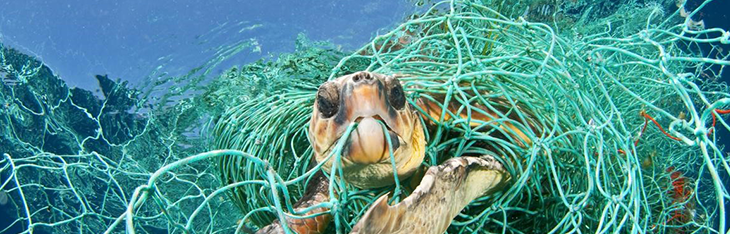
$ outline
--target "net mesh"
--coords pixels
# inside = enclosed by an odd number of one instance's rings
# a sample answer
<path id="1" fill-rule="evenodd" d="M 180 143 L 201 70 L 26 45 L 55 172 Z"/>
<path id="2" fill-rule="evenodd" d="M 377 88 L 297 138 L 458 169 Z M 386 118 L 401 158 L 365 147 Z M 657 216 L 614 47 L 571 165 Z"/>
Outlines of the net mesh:
<path id="1" fill-rule="evenodd" d="M 307 125 L 319 83 L 360 70 L 402 75 L 409 102 L 444 96 L 443 104 L 455 103 L 457 108 L 440 114 L 452 116 L 427 132 L 426 166 L 437 165 L 448 158 L 478 154 L 498 155 L 514 179 L 502 192 L 475 200 L 451 223 L 448 233 L 496 232 L 505 233 L 626 232 L 639 233 L 726 232 L 729 165 L 717 136 L 730 128 L 724 120 L 730 101 L 726 84 L 717 81 L 730 61 L 720 45 L 730 43 L 730 33 L 720 29 L 707 29 L 690 17 L 703 7 L 688 10 L 682 2 L 610 4 L 610 1 L 562 2 L 449 1 L 425 4 L 427 9 L 352 53 L 341 52 L 331 45 L 299 39 L 296 53 L 231 69 L 200 87 L 200 73 L 161 81 L 150 89 L 132 89 L 100 76 L 103 100 L 83 90 L 67 88 L 49 69 L 34 59 L 4 47 L 0 59 L 4 77 L 2 89 L 1 202 L 14 218 L 3 231 L 174 232 L 217 232 L 250 231 L 284 217 L 302 218 L 292 207 L 320 165 L 315 165 L 307 139 Z M 322 205 L 334 216 L 329 232 L 348 232 L 374 200 L 390 191 L 394 202 L 408 195 L 408 188 L 397 186 L 361 191 L 332 176 L 330 190 L 338 195 Z M 516 133 L 501 127 L 506 122 L 527 133 L 529 142 L 507 137 Z M 473 113 L 485 112 L 485 108 L 501 115 L 489 122 L 470 118 Z M 152 94 L 162 88 L 173 88 L 159 99 Z M 189 85 L 178 85 L 178 80 L 195 80 Z M 340 143 L 331 157 L 339 157 Z M 245 43 L 228 52 L 247 47 Z"/>

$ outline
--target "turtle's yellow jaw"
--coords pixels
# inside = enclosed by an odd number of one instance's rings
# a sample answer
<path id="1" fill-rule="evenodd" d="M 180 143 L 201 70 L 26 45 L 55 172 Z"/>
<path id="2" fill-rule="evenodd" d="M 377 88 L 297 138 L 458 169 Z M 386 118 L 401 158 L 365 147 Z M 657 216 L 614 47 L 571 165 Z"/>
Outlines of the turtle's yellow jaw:
<path id="1" fill-rule="evenodd" d="M 360 188 L 371 188 L 394 184 L 394 175 L 390 154 L 392 150 L 398 178 L 403 179 L 411 175 L 423 161 L 425 141 L 420 120 L 406 101 L 402 87 L 397 78 L 366 72 L 343 76 L 321 85 L 318 91 L 310 124 L 310 141 L 314 149 L 316 159 L 319 164 L 327 158 L 350 124 L 358 121 L 358 126 L 350 135 L 342 152 L 342 165 L 344 180 Z M 332 169 L 333 157 L 323 165 L 326 172 Z M 384 130 L 379 121 L 386 125 Z M 386 135 L 390 138 L 390 144 L 388 143 Z"/>

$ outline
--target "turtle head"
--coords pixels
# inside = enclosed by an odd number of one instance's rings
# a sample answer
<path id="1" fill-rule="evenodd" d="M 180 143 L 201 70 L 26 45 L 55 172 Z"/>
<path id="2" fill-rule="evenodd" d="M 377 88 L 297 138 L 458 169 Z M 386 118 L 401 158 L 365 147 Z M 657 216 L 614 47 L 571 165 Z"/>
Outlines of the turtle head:
<path id="1" fill-rule="evenodd" d="M 396 77 L 366 72 L 359 72 L 341 77 L 322 84 L 318 90 L 309 129 L 309 138 L 314 150 L 316 162 L 320 163 L 328 158 L 350 124 L 357 122 L 358 126 L 348 137 L 342 151 L 341 164 L 344 179 L 358 188 L 371 188 L 394 184 L 394 173 L 389 152 L 393 152 L 396 171 L 399 179 L 407 178 L 419 167 L 424 158 L 425 139 L 421 123 L 416 113 L 407 102 L 400 82 Z M 335 157 L 331 157 L 322 167 L 326 172 L 330 171 Z M 390 139 L 390 145 L 387 141 L 386 134 Z"/>

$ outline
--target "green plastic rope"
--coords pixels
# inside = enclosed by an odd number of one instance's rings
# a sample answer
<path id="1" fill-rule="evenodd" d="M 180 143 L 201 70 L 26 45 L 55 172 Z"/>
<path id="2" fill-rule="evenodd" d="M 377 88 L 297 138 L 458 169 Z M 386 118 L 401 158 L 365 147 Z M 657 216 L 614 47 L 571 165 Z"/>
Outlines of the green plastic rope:
<path id="1" fill-rule="evenodd" d="M 303 215 L 317 208 L 326 208 L 333 219 L 327 231 L 347 234 L 376 198 L 389 193 L 391 205 L 409 195 L 408 178 L 386 188 L 359 190 L 341 179 L 342 169 L 335 163 L 328 173 L 330 201 L 297 212 L 292 208 L 320 166 L 313 163 L 307 128 L 317 88 L 324 81 L 361 70 L 400 76 L 409 102 L 418 112 L 417 100 L 429 100 L 454 107 L 418 121 L 438 123 L 426 132 L 425 166 L 435 166 L 450 158 L 466 155 L 496 154 L 513 178 L 502 192 L 476 199 L 453 220 L 448 233 L 617 233 L 725 233 L 728 229 L 726 208 L 730 165 L 717 136 L 730 130 L 724 118 L 730 111 L 730 96 L 727 85 L 716 81 L 730 61 L 720 46 L 730 44 L 730 32 L 720 29 L 707 29 L 691 19 L 708 1 L 691 10 L 673 0 L 652 4 L 568 1 L 559 4 L 542 0 L 523 3 L 496 1 L 446 1 L 426 4 L 427 9 L 350 54 L 328 45 L 312 43 L 300 38 L 297 53 L 283 55 L 276 61 L 262 61 L 231 69 L 203 87 L 202 76 L 193 72 L 187 76 L 159 80 L 138 92 L 119 84 L 104 90 L 106 99 L 95 102 L 84 99 L 90 95 L 65 86 L 40 62 L 1 46 L 0 73 L 6 77 L 0 90 L 0 131 L 0 183 L 0 204 L 13 218 L 8 226 L 0 226 L 0 232 L 22 229 L 25 234 L 36 231 L 110 233 L 125 232 L 223 233 L 253 231 L 279 219 L 310 218 L 320 214 Z M 223 58 L 250 46 L 242 43 L 222 51 Z M 339 162 L 344 141 L 339 141 L 329 157 Z M 473 117 L 496 112 L 497 116 L 487 122 Z M 154 94 L 162 89 L 170 92 L 155 100 Z M 513 137 L 518 131 L 525 133 L 529 140 Z M 358 127 L 352 124 L 347 134 Z"/>

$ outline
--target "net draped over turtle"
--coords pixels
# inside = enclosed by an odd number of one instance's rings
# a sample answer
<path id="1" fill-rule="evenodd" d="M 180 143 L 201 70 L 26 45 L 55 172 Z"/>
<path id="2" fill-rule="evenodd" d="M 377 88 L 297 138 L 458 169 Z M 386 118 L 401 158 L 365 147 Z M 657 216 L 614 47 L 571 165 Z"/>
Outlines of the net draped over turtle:
<path id="1" fill-rule="evenodd" d="M 730 44 L 730 33 L 721 29 L 706 29 L 691 18 L 695 11 L 685 9 L 683 1 L 651 4 L 626 3 L 610 11 L 575 2 L 534 1 L 528 6 L 500 1 L 446 1 L 427 5 L 431 8 L 377 37 L 354 53 L 303 45 L 296 53 L 281 56 L 276 62 L 254 64 L 233 69 L 213 80 L 203 93 L 169 107 L 150 107 L 150 118 L 137 122 L 128 140 L 100 142 L 92 151 L 85 140 L 69 140 L 79 153 L 54 153 L 44 148 L 33 148 L 27 153 L 5 153 L 0 159 L 3 190 L 17 213 L 16 223 L 28 230 L 52 227 L 58 230 L 121 231 L 168 229 L 172 232 L 220 232 L 259 228 L 283 217 L 300 217 L 292 208 L 319 166 L 314 164 L 306 130 L 319 83 L 361 70 L 401 76 L 408 103 L 441 96 L 460 113 L 443 112 L 439 124 L 427 132 L 425 167 L 437 165 L 452 157 L 483 154 L 496 155 L 513 178 L 501 192 L 475 200 L 451 223 L 448 233 L 496 232 L 507 233 L 628 232 L 637 233 L 722 232 L 727 229 L 727 184 L 730 168 L 717 135 L 730 129 L 724 119 L 730 107 L 727 85 L 717 81 L 729 59 L 719 44 Z M 1 56 L 2 72 L 13 74 L 19 85 L 3 83 L 2 98 L 2 126 L 12 126 L 59 117 L 38 112 L 36 105 L 53 111 L 70 97 L 45 97 L 35 90 L 20 93 L 39 72 L 30 62 L 24 66 Z M 333 176 L 330 202 L 318 205 L 334 217 L 329 230 L 348 233 L 376 198 L 389 193 L 396 202 L 411 192 L 405 182 L 385 188 L 360 190 Z M 173 143 L 190 134 L 162 123 L 171 121 L 188 127 L 199 123 L 210 122 L 211 147 L 198 147 L 207 141 L 185 141 L 185 147 Z M 37 144 L 15 129 L 3 127 L 10 142 L 20 146 Z M 486 109 L 503 114 L 492 121 L 474 123 L 470 116 Z M 509 136 L 511 128 L 499 128 L 507 122 L 528 134 L 529 143 Z M 104 109 L 82 108 L 94 123 L 103 122 Z M 70 131 L 61 120 L 44 129 L 60 133 Z M 55 193 L 64 194 L 37 205 L 32 202 Z M 97 193 L 100 184 L 110 188 L 104 193 Z M 215 149 L 190 156 L 192 150 Z M 573 3 L 580 12 L 566 10 Z M 45 178 L 28 175 L 40 171 Z M 149 145 L 140 145 L 141 139 L 149 139 Z M 164 155 L 160 161 L 147 155 Z M 102 202 L 87 198 L 93 194 Z"/>
<path id="2" fill-rule="evenodd" d="M 711 175 L 728 169 L 710 131 L 721 117 L 715 110 L 726 106 L 726 90 L 702 77 L 728 64 L 727 57 L 705 58 L 689 49 L 702 43 L 698 36 L 717 36 L 706 41 L 721 42 L 727 36 L 691 28 L 683 18 L 663 16 L 657 9 L 649 7 L 635 11 L 645 13 L 641 26 L 619 21 L 583 28 L 563 28 L 506 17 L 504 13 L 477 3 L 454 1 L 437 3 L 428 13 L 413 18 L 341 60 L 329 78 L 353 71 L 354 67 L 385 74 L 399 74 L 412 105 L 419 98 L 446 95 L 446 104 L 456 102 L 460 113 L 477 113 L 486 109 L 502 111 L 501 118 L 474 126 L 472 120 L 457 113 L 443 113 L 452 116 L 428 136 L 426 165 L 437 165 L 446 159 L 468 154 L 500 155 L 514 177 L 513 183 L 500 194 L 477 200 L 453 222 L 450 231 L 471 232 L 482 229 L 494 232 L 568 232 L 575 229 L 583 231 L 662 231 L 718 228 L 719 222 L 707 217 L 719 215 L 725 185 L 713 181 Z M 304 125 L 311 114 L 315 82 L 309 92 L 285 92 L 265 100 L 252 100 L 229 110 L 226 121 L 218 122 L 219 147 L 241 149 L 265 157 L 284 180 L 294 182 L 286 189 L 278 185 L 279 193 L 287 191 L 291 197 L 278 195 L 284 213 L 302 190 L 311 157 Z M 338 198 L 323 206 L 333 209 L 337 230 L 347 231 L 375 198 L 398 187 L 363 192 L 348 186 L 340 180 L 334 187 Z M 235 190 L 234 201 L 250 214 L 248 221 L 256 225 L 266 225 L 277 215 L 272 196 L 262 196 L 260 188 L 242 186 Z M 252 163 L 235 157 L 222 160 L 223 176 L 231 182 L 250 180 L 264 173 Z M 498 126 L 508 121 L 530 135 L 531 143 L 496 137 L 510 134 Z M 685 194 L 673 196 L 678 180 L 664 170 L 671 167 L 687 176 L 696 174 L 696 180 L 686 179 Z M 564 26 L 570 22 L 556 20 L 554 24 Z M 714 172 L 698 172 L 703 165 Z"/>

